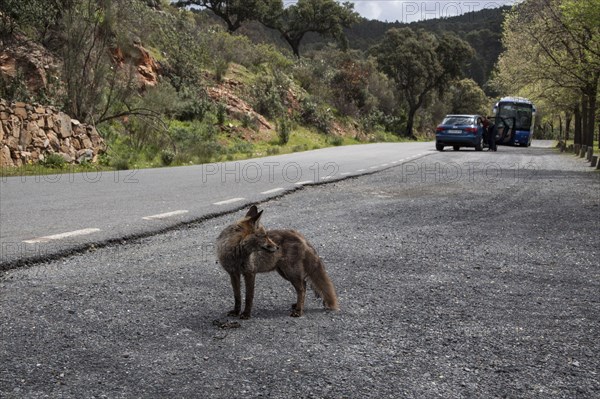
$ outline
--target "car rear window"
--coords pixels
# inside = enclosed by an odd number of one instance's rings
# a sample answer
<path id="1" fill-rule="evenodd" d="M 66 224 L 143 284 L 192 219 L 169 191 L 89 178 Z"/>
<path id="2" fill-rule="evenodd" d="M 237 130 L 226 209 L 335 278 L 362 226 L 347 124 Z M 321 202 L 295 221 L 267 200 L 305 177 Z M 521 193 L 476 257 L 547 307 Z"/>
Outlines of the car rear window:
<path id="1" fill-rule="evenodd" d="M 442 124 L 445 125 L 471 125 L 475 124 L 474 117 L 456 116 L 448 116 L 443 120 Z"/>

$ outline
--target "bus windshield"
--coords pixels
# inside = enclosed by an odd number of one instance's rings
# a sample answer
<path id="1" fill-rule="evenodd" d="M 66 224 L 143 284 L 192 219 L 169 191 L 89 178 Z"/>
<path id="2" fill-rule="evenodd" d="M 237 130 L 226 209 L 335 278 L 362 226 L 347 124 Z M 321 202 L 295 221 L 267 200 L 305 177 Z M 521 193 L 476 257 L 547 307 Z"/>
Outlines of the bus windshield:
<path id="1" fill-rule="evenodd" d="M 503 122 L 509 124 L 510 127 L 519 130 L 530 130 L 532 122 L 532 106 L 529 104 L 507 103 L 500 103 L 498 115 L 503 119 Z"/>

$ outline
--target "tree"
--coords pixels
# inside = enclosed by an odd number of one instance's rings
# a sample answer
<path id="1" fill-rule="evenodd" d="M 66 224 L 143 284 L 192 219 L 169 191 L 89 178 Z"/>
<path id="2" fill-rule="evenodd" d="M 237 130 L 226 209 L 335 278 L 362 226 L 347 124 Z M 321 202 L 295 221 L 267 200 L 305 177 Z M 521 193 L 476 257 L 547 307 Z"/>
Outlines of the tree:
<path id="1" fill-rule="evenodd" d="M 276 3 L 281 4 L 281 12 L 275 13 L 265 12 L 264 8 L 260 13 L 260 22 L 269 28 L 279 31 L 284 39 L 290 46 L 295 56 L 300 57 L 300 44 L 307 32 L 314 32 L 327 37 L 332 37 L 345 43 L 344 29 L 349 27 L 358 20 L 358 14 L 352 10 L 354 6 L 350 1 L 340 4 L 333 0 L 301 0 L 284 9 L 281 0 L 272 0 L 270 10 L 276 10 Z"/>
<path id="2" fill-rule="evenodd" d="M 264 0 L 183 0 L 176 3 L 177 7 L 184 7 L 192 5 L 200 6 L 211 11 L 226 23 L 228 31 L 232 33 L 239 29 L 243 23 L 249 20 L 258 20 L 261 13 L 272 13 L 279 14 L 283 8 L 282 1 Z"/>
<path id="3" fill-rule="evenodd" d="M 566 112 L 575 114 L 575 143 L 592 145 L 597 104 L 598 86 L 600 79 L 600 0 L 592 0 L 583 2 L 572 0 L 526 0 L 515 7 L 505 20 L 503 43 L 506 49 L 498 61 L 495 84 L 504 89 L 507 94 L 524 94 L 536 99 L 542 100 L 555 107 L 564 106 Z M 565 99 L 570 100 L 565 105 Z"/>
<path id="4" fill-rule="evenodd" d="M 418 109 L 424 105 L 429 95 L 435 91 L 442 96 L 450 81 L 460 76 L 462 66 L 473 57 L 474 52 L 468 44 L 453 34 L 445 33 L 438 37 L 423 30 L 415 31 L 409 28 L 395 28 L 387 31 L 384 40 L 373 49 L 380 69 L 395 81 L 396 88 L 408 106 L 406 136 L 413 136 L 414 117 Z"/>
<path id="5" fill-rule="evenodd" d="M 30 0 L 26 1 L 18 0 L 2 0 L 0 3 L 0 34 L 13 32 L 14 28 L 18 26 L 22 30 L 28 34 L 28 36 L 45 44 L 52 39 L 52 34 L 56 29 L 59 22 L 63 14 L 74 5 L 74 0 Z"/>
<path id="6" fill-rule="evenodd" d="M 555 20 L 564 27 L 565 31 L 570 32 L 570 38 L 580 50 L 580 56 L 577 66 L 582 76 L 588 77 L 581 82 L 582 102 L 582 125 L 586 145 L 593 146 L 594 124 L 596 123 L 598 87 L 600 80 L 600 0 L 591 0 L 584 2 L 572 0 L 564 0 L 558 3 L 559 11 L 552 14 Z M 598 135 L 599 149 L 600 147 L 600 130 Z"/>
<path id="7" fill-rule="evenodd" d="M 451 103 L 452 108 L 450 112 L 456 114 L 470 114 L 474 113 L 483 114 L 487 114 L 488 99 L 479 85 L 473 79 L 462 79 L 452 84 L 450 90 L 452 94 Z"/>
<path id="8" fill-rule="evenodd" d="M 62 45 L 60 47 L 60 55 L 63 61 L 62 76 L 64 87 L 64 110 L 71 116 L 83 122 L 98 124 L 113 119 L 125 116 L 135 116 L 146 118 L 157 119 L 158 115 L 155 111 L 136 105 L 139 94 L 139 84 L 136 66 L 130 61 L 119 62 L 116 55 L 124 44 L 130 43 L 132 36 L 137 36 L 135 31 L 131 26 L 130 16 L 147 11 L 149 6 L 137 0 L 80 0 L 62 16 L 60 25 Z"/>

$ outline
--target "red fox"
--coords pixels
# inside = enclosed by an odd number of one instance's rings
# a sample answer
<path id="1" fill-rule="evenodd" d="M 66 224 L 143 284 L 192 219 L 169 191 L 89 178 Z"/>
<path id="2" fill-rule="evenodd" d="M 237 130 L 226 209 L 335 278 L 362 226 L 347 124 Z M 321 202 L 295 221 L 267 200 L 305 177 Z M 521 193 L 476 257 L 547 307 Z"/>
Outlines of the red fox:
<path id="1" fill-rule="evenodd" d="M 303 314 L 306 289 L 306 279 L 309 279 L 314 290 L 323 300 L 324 306 L 331 310 L 339 310 L 335 289 L 326 271 L 323 263 L 316 251 L 299 232 L 292 230 L 267 230 L 259 223 L 263 212 L 258 210 L 253 204 L 250 208 L 245 217 L 226 227 L 219 235 L 216 242 L 218 260 L 223 268 L 229 273 L 234 295 L 234 309 L 227 314 L 231 316 L 238 316 L 242 319 L 250 319 L 254 295 L 255 279 L 256 274 L 275 270 L 285 279 L 291 282 L 297 293 L 297 301 L 292 306 L 291 317 L 298 317 Z M 246 293 L 244 310 L 240 316 L 241 304 L 241 275 L 244 276 Z"/>

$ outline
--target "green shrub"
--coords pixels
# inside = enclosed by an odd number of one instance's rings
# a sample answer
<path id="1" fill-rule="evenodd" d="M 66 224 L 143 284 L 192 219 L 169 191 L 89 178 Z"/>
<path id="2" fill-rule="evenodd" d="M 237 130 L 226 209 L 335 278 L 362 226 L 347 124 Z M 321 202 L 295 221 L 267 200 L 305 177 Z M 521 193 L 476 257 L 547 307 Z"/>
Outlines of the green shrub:
<path id="1" fill-rule="evenodd" d="M 299 152 L 308 150 L 308 148 L 309 148 L 307 144 L 303 144 L 301 145 L 296 145 L 292 147 L 292 152 Z"/>
<path id="2" fill-rule="evenodd" d="M 127 170 L 130 168 L 128 159 L 123 157 L 120 157 L 115 159 L 111 161 L 111 166 L 117 170 Z"/>
<path id="3" fill-rule="evenodd" d="M 373 132 L 381 129 L 401 136 L 406 124 L 406 116 L 403 114 L 397 116 L 386 114 L 379 110 L 374 110 L 360 120 L 363 130 L 369 132 Z"/>
<path id="4" fill-rule="evenodd" d="M 168 166 L 171 165 L 175 158 L 175 154 L 172 151 L 168 150 L 163 150 L 161 153 L 161 161 L 164 166 Z"/>
<path id="5" fill-rule="evenodd" d="M 209 162 L 220 159 L 221 156 L 225 154 L 225 149 L 217 140 L 217 133 L 215 128 L 212 124 L 196 122 L 187 122 L 173 121 L 169 128 L 169 135 L 177 150 L 178 156 L 173 159 L 177 163 L 187 163 L 191 162 L 202 163 Z"/>
<path id="6" fill-rule="evenodd" d="M 254 99 L 254 109 L 259 113 L 269 118 L 275 118 L 284 114 L 287 108 L 286 102 L 291 83 L 288 77 L 282 72 L 278 70 L 274 70 L 272 75 L 263 75 L 257 78 L 252 88 L 252 96 Z"/>
<path id="7" fill-rule="evenodd" d="M 344 139 L 343 141 L 343 137 L 339 136 L 331 136 L 328 140 L 331 145 L 335 146 L 339 146 L 343 145 Z"/>
<path id="8" fill-rule="evenodd" d="M 45 159 L 40 163 L 44 166 L 50 168 L 56 169 L 60 169 L 64 167 L 66 163 L 65 159 L 60 154 L 56 153 L 52 153 L 45 157 Z"/>
<path id="9" fill-rule="evenodd" d="M 240 140 L 238 141 L 237 141 L 227 149 L 227 153 L 232 155 L 233 154 L 245 154 L 248 156 L 252 156 L 254 152 L 254 145 L 251 143 L 246 141 Z"/>
<path id="10" fill-rule="evenodd" d="M 228 60 L 220 59 L 215 62 L 215 75 L 217 82 L 222 82 L 229 68 L 229 64 Z"/>
<path id="11" fill-rule="evenodd" d="M 333 115 L 328 107 L 324 109 L 315 102 L 308 98 L 303 98 L 301 101 L 301 108 L 302 106 L 301 115 L 302 121 L 306 124 L 314 126 L 323 133 L 327 134 L 331 132 L 331 127 L 333 119 Z"/>
<path id="12" fill-rule="evenodd" d="M 266 152 L 267 152 L 267 155 L 276 155 L 280 153 L 280 148 L 278 147 L 269 147 Z"/>
<path id="13" fill-rule="evenodd" d="M 288 119 L 284 117 L 277 120 L 277 123 L 276 128 L 279 139 L 279 143 L 280 145 L 284 145 L 288 143 L 289 141 L 290 136 L 291 132 L 291 123 Z"/>
<path id="14" fill-rule="evenodd" d="M 246 113 L 242 116 L 241 121 L 242 125 L 244 128 L 251 129 L 255 131 L 259 131 L 259 123 L 257 118 L 249 113 Z"/>
<path id="15" fill-rule="evenodd" d="M 192 120 L 202 121 L 213 108 L 213 104 L 208 97 L 207 93 L 203 90 L 195 90 L 185 89 L 180 95 L 180 100 L 178 112 L 175 115 L 178 120 L 185 121 L 194 121 Z"/>
<path id="16" fill-rule="evenodd" d="M 220 126 L 224 125 L 226 119 L 227 113 L 227 109 L 226 105 L 222 103 L 218 103 L 217 106 L 216 114 L 217 118 L 217 122 Z"/>
<path id="17" fill-rule="evenodd" d="M 215 60 L 222 60 L 229 63 L 231 62 L 239 64 L 256 72 L 265 65 L 281 69 L 289 69 L 294 63 L 291 59 L 283 55 L 275 46 L 268 44 L 254 44 L 250 38 L 244 35 L 232 35 L 224 31 L 216 31 L 214 29 L 203 34 L 201 42 L 204 48 L 206 48 L 209 58 Z"/>

